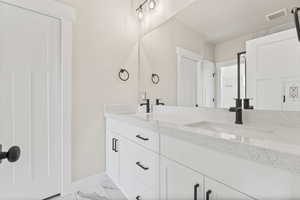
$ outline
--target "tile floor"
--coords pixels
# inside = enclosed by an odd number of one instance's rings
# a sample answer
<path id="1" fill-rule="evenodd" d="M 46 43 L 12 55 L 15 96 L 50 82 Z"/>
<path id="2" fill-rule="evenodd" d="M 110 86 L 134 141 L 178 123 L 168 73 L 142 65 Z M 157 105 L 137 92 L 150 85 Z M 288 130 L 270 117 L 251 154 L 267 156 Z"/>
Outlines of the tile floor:
<path id="1" fill-rule="evenodd" d="M 104 175 L 99 179 L 99 184 L 91 187 L 81 189 L 81 190 L 76 192 L 73 194 L 68 195 L 64 197 L 58 197 L 50 200 L 126 200 L 125 196 L 122 193 L 113 183 L 109 178 L 108 176 Z"/>

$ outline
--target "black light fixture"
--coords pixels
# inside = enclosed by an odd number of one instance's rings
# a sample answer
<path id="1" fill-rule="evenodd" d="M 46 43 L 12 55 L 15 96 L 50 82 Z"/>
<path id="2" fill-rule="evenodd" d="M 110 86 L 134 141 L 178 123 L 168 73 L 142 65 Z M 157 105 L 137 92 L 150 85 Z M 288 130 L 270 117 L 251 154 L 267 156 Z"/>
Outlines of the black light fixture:
<path id="1" fill-rule="evenodd" d="M 149 0 L 149 9 L 151 10 L 155 9 L 156 5 L 156 1 L 154 0 Z"/>
<path id="2" fill-rule="evenodd" d="M 140 20 L 142 19 L 144 15 L 143 10 L 143 8 L 141 4 L 140 7 L 135 11 L 137 11 L 137 15 Z"/>
<path id="3" fill-rule="evenodd" d="M 141 20 L 144 16 L 144 7 L 148 2 L 148 6 L 149 10 L 153 10 L 155 9 L 157 5 L 157 1 L 155 0 L 146 0 L 144 1 L 140 4 L 136 10 L 138 18 Z"/>

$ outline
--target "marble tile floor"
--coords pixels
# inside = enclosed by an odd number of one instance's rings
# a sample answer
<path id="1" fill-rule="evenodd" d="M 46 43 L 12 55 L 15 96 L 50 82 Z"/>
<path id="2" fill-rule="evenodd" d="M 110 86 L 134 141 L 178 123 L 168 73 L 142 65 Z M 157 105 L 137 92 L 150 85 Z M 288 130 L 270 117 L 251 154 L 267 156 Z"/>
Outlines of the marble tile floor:
<path id="1" fill-rule="evenodd" d="M 50 200 L 127 200 L 126 198 L 110 179 L 107 175 L 102 175 L 99 181 L 99 184 L 91 187 L 81 189 L 81 190 L 76 192 L 73 194 L 68 195 L 64 197 L 57 197 Z"/>

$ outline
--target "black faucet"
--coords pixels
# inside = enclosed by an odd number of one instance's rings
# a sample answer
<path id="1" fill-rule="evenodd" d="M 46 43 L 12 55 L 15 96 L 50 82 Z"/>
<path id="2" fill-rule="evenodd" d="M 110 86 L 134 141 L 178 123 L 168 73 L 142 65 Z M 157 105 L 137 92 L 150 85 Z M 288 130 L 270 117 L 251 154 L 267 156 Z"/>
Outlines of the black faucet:
<path id="1" fill-rule="evenodd" d="M 156 99 L 156 104 L 157 106 L 161 105 L 164 106 L 166 104 L 159 101 L 162 99 Z"/>
<path id="2" fill-rule="evenodd" d="M 139 104 L 141 105 L 139 106 L 146 106 L 146 113 L 150 113 L 151 112 L 150 105 L 150 99 L 145 99 L 146 103 Z"/>
<path id="3" fill-rule="evenodd" d="M 237 124 L 241 124 L 239 125 L 243 124 L 242 113 L 243 110 L 242 105 L 242 99 L 236 99 L 236 107 L 232 107 L 228 110 L 231 112 L 235 112 L 236 114 L 236 118 L 235 123 Z"/>
<path id="4" fill-rule="evenodd" d="M 241 82 L 240 78 L 241 72 L 240 74 L 241 68 L 241 56 L 247 53 L 245 52 L 239 52 L 237 55 L 238 66 L 237 67 L 237 93 L 236 106 L 229 109 L 230 112 L 235 112 L 236 114 L 236 118 L 235 123 L 240 125 L 243 124 L 243 120 L 242 116 L 243 109 L 241 95 Z"/>

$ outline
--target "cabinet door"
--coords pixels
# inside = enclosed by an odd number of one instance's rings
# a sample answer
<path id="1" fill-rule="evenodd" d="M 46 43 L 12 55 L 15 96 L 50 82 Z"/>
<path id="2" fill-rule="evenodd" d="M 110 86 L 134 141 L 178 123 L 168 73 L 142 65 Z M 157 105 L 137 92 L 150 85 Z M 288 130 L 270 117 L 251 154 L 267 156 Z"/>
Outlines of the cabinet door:
<path id="1" fill-rule="evenodd" d="M 230 200 L 253 200 L 253 199 L 244 194 L 241 193 L 231 188 L 220 183 L 207 178 L 205 178 L 205 200 Z"/>
<path id="2" fill-rule="evenodd" d="M 118 135 L 112 132 L 109 132 L 107 135 L 106 148 L 107 153 L 107 157 L 106 162 L 107 160 L 106 169 L 107 173 L 116 185 L 117 184 L 119 183 L 119 145 L 120 139 Z"/>
<path id="3" fill-rule="evenodd" d="M 164 200 L 186 199 L 193 200 L 204 200 L 203 190 L 204 182 L 204 177 L 196 172 L 180 165 L 172 161 L 162 158 L 161 161 L 161 199 Z"/>

